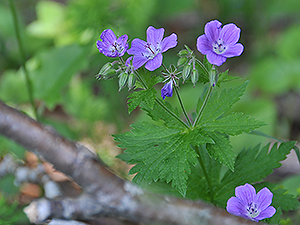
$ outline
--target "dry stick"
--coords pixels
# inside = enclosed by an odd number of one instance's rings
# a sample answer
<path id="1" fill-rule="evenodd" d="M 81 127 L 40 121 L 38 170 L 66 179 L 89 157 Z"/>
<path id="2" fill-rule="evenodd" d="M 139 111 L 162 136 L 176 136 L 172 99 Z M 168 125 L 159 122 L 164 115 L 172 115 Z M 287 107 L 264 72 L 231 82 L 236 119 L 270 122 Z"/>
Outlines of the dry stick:
<path id="1" fill-rule="evenodd" d="M 57 205 L 60 209 L 49 207 L 50 213 L 48 218 L 69 219 L 80 220 L 98 218 L 103 216 L 126 219 L 133 222 L 182 225 L 188 224 L 191 225 L 196 224 L 200 225 L 204 224 L 217 225 L 221 224 L 226 225 L 237 225 L 256 224 L 251 221 L 238 217 L 229 214 L 225 211 L 212 205 L 198 201 L 194 201 L 158 195 L 142 190 L 131 183 L 121 179 L 109 171 L 97 158 L 97 157 L 86 148 L 76 143 L 70 141 L 57 134 L 53 129 L 38 123 L 26 115 L 8 106 L 0 101 L 0 133 L 18 143 L 30 151 L 34 152 L 45 160 L 53 164 L 56 169 L 71 177 L 76 183 L 82 187 L 84 193 L 77 201 L 82 202 L 81 200 L 87 199 L 86 201 L 92 211 L 84 210 L 82 212 L 78 210 L 67 217 L 61 212 L 64 211 L 62 204 Z M 55 205 L 53 200 L 41 199 L 40 201 L 48 201 L 48 205 Z M 36 205 L 39 201 L 31 203 Z M 37 223 L 41 221 L 33 221 Z"/>

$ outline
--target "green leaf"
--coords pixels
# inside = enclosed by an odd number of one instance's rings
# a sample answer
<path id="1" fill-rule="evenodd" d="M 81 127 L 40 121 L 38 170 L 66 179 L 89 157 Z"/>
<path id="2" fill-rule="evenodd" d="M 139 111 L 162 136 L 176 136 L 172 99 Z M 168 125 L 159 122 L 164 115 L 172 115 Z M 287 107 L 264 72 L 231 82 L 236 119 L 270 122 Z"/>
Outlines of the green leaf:
<path id="1" fill-rule="evenodd" d="M 128 112 L 130 113 L 138 106 L 143 102 L 144 102 L 145 106 L 146 104 L 149 108 L 153 108 L 155 99 L 156 95 L 155 97 L 156 92 L 154 88 L 151 88 L 151 89 L 136 91 L 132 93 L 129 95 L 128 106 Z"/>
<path id="2" fill-rule="evenodd" d="M 226 70 L 226 71 L 219 74 L 218 77 L 217 84 L 215 84 L 219 87 L 221 83 L 226 82 L 228 82 L 234 80 L 240 79 L 240 77 L 235 77 L 228 75 L 228 71 L 230 70 Z"/>
<path id="3" fill-rule="evenodd" d="M 143 104 L 142 102 L 140 106 L 142 110 L 146 112 L 148 116 L 152 118 L 154 121 L 158 121 L 160 120 L 164 121 L 165 125 L 168 127 L 172 128 L 176 128 L 180 129 L 182 128 L 182 124 L 177 120 L 176 120 L 159 105 L 158 101 L 172 112 L 179 117 L 179 113 L 176 107 L 174 110 L 173 108 L 167 101 L 163 101 L 159 100 L 154 103 L 153 108 L 150 108 L 149 105 Z"/>
<path id="4" fill-rule="evenodd" d="M 75 45 L 57 48 L 41 53 L 37 58 L 39 62 L 40 66 L 35 70 L 31 72 L 32 76 L 34 95 L 35 99 L 44 100 L 47 106 L 51 108 L 55 106 L 59 102 L 61 102 L 61 92 L 62 88 L 68 84 L 74 74 L 85 67 L 87 62 L 87 52 L 88 48 L 85 48 Z"/>
<path id="5" fill-rule="evenodd" d="M 214 194 L 218 189 L 219 182 L 220 177 L 221 163 L 217 160 L 215 160 L 209 156 L 207 151 L 204 146 L 195 147 L 195 150 L 199 156 L 198 157 L 198 164 L 192 168 L 192 173 L 189 175 L 187 192 L 186 197 L 193 200 L 200 199 L 204 200 L 211 201 Z M 210 185 L 205 178 L 205 173 L 207 174 Z M 205 172 L 203 171 L 203 167 L 205 168 Z"/>
<path id="6" fill-rule="evenodd" d="M 232 106 L 232 105 L 238 101 L 243 94 L 248 84 L 248 81 L 245 82 L 229 89 L 224 89 L 220 94 L 219 91 L 215 90 L 211 96 L 206 106 L 202 112 L 201 119 L 200 117 L 199 125 L 205 124 L 205 123 L 216 120 L 218 118 L 228 111 Z M 199 112 L 201 105 L 202 99 L 199 99 L 199 103 L 197 105 L 197 112 Z"/>
<path id="7" fill-rule="evenodd" d="M 213 144 L 213 141 L 203 133 L 200 129 L 190 130 L 173 129 L 144 122 L 132 125 L 132 131 L 123 134 L 115 135 L 115 141 L 120 142 L 119 147 L 126 148 L 125 155 L 121 155 L 120 158 L 131 164 L 137 164 L 130 170 L 130 174 L 137 173 L 132 181 L 140 185 L 145 185 L 158 180 L 166 181 L 167 183 L 171 182 L 171 186 L 179 191 L 184 197 L 186 193 L 188 174 L 191 174 L 191 169 L 197 162 L 197 155 L 194 150 L 190 147 L 190 144 L 202 145 L 209 142 Z M 126 156 L 127 153 L 130 156 Z"/>
<path id="8" fill-rule="evenodd" d="M 218 161 L 226 166 L 232 171 L 234 170 L 235 153 L 233 152 L 232 147 L 228 138 L 221 134 L 214 132 L 212 132 L 207 134 L 211 137 L 210 138 L 215 142 L 213 143 L 208 143 L 206 146 L 207 151 L 210 156 L 215 159 L 218 159 Z"/>
<path id="9" fill-rule="evenodd" d="M 226 202 L 230 197 L 234 195 L 234 191 L 235 187 L 248 183 L 259 182 L 268 175 L 272 173 L 273 169 L 277 168 L 281 166 L 280 161 L 284 160 L 286 156 L 294 146 L 296 142 L 283 142 L 278 147 L 278 143 L 273 145 L 269 152 L 270 144 L 266 145 L 261 150 L 259 145 L 251 149 L 243 149 L 237 157 L 235 163 L 234 171 L 228 170 L 225 174 L 220 184 L 220 188 L 216 195 L 216 200 L 221 207 L 225 207 Z"/>
<path id="10" fill-rule="evenodd" d="M 230 135 L 236 135 L 240 134 L 244 132 L 247 133 L 266 124 L 266 123 L 257 120 L 249 116 L 242 113 L 233 113 L 229 115 L 221 118 L 219 118 L 213 121 L 207 122 L 206 124 L 202 124 L 202 128 L 206 131 L 216 131 Z"/>

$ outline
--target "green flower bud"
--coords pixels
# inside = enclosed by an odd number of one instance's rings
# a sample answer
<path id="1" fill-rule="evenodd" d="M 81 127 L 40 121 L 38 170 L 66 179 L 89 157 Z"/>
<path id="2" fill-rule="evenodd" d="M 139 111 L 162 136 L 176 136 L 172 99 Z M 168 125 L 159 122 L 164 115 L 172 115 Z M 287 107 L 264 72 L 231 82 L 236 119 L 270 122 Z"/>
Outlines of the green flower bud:
<path id="1" fill-rule="evenodd" d="M 186 64 L 183 68 L 182 75 L 183 81 L 184 82 L 189 78 L 190 72 L 192 67 L 190 63 Z"/>
<path id="2" fill-rule="evenodd" d="M 191 80 L 194 85 L 194 88 L 196 83 L 197 83 L 199 76 L 198 70 L 194 68 L 193 70 L 192 68 Z"/>
<path id="3" fill-rule="evenodd" d="M 128 78 L 128 74 L 126 72 L 122 72 L 119 76 L 119 90 L 120 92 L 122 88 L 123 89 L 127 82 Z"/>
<path id="4" fill-rule="evenodd" d="M 187 50 L 183 49 L 184 50 L 180 50 L 178 54 L 179 57 L 183 57 L 187 56 L 188 52 Z"/>
<path id="5" fill-rule="evenodd" d="M 214 66 L 213 66 L 211 70 L 210 69 L 209 78 L 210 84 L 211 86 L 215 86 L 216 82 L 216 70 Z"/>
<path id="6" fill-rule="evenodd" d="M 181 66 L 187 62 L 187 58 L 185 57 L 180 57 L 178 60 L 177 65 L 178 67 Z"/>
<path id="7" fill-rule="evenodd" d="M 134 86 L 136 82 L 136 77 L 132 72 L 130 75 L 129 73 L 128 80 L 128 89 L 131 90 Z"/>

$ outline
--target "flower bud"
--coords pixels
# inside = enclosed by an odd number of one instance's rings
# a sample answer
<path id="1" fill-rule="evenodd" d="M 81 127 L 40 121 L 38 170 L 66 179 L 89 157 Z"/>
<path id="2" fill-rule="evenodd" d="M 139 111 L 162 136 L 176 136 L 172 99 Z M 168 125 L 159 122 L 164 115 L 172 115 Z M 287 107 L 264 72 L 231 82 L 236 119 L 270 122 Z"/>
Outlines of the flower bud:
<path id="1" fill-rule="evenodd" d="M 194 86 L 194 88 L 196 83 L 197 83 L 199 76 L 198 70 L 194 68 L 193 70 L 192 68 L 191 80 Z"/>
<path id="2" fill-rule="evenodd" d="M 184 82 L 188 79 L 190 74 L 191 68 L 192 67 L 190 63 L 186 64 L 183 68 L 182 74 L 183 82 Z"/>
<path id="3" fill-rule="evenodd" d="M 100 69 L 99 74 L 105 74 L 108 70 L 112 68 L 112 64 L 109 62 L 105 64 L 104 64 L 102 68 Z"/>
<path id="4" fill-rule="evenodd" d="M 134 86 L 136 81 L 136 77 L 132 72 L 131 74 L 129 74 L 128 79 L 128 83 L 127 86 L 128 84 L 128 89 L 131 90 Z"/>
<path id="5" fill-rule="evenodd" d="M 209 78 L 210 84 L 213 88 L 215 86 L 216 82 L 216 70 L 214 66 L 213 66 L 209 73 Z"/>
<path id="6" fill-rule="evenodd" d="M 121 91 L 122 87 L 123 89 L 126 84 L 128 79 L 128 74 L 126 72 L 122 72 L 119 76 L 119 91 Z"/>
<path id="7" fill-rule="evenodd" d="M 179 57 L 183 57 L 187 56 L 188 52 L 187 50 L 183 49 L 184 50 L 180 50 L 178 54 Z"/>
<path id="8" fill-rule="evenodd" d="M 177 65 L 178 67 L 184 65 L 186 63 L 187 59 L 186 57 L 180 57 L 178 60 Z"/>

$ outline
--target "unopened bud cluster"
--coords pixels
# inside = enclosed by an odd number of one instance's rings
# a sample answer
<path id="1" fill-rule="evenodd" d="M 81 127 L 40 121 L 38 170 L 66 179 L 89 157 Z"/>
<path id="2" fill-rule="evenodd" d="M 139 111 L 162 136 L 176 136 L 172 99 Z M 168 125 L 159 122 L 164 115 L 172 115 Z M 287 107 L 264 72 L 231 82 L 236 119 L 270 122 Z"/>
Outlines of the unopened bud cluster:
<path id="1" fill-rule="evenodd" d="M 199 73 L 197 68 L 196 67 L 196 59 L 193 53 L 193 52 L 189 47 L 185 45 L 185 49 L 181 50 L 178 54 L 179 58 L 178 63 L 177 62 L 178 67 L 183 66 L 182 72 L 182 76 L 183 82 L 187 81 L 190 78 L 194 86 L 197 82 L 199 78 Z"/>

